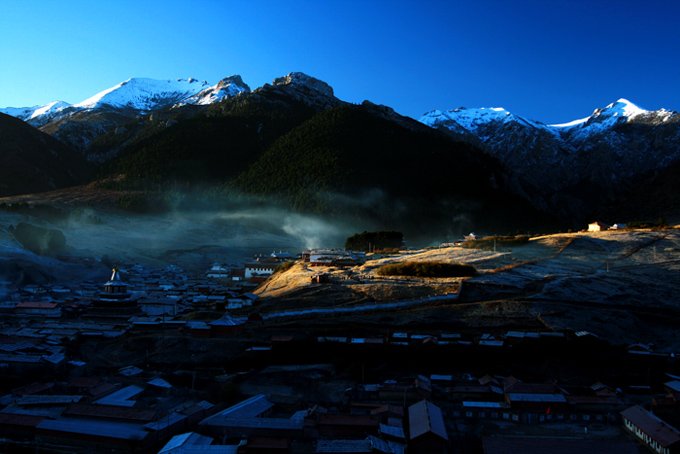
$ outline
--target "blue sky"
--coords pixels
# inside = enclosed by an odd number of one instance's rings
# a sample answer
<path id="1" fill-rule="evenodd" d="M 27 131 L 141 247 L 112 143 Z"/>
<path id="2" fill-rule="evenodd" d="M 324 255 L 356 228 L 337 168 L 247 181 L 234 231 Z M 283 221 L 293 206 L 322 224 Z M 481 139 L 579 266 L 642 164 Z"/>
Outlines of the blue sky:
<path id="1" fill-rule="evenodd" d="M 680 32 L 680 0 L 553 0 L 383 1 L 303 0 L 138 1 L 0 0 L 0 107 L 24 107 L 60 100 L 76 103 L 132 77 L 166 79 L 195 77 L 214 84 L 224 77 L 237 73 L 254 89 L 290 72 L 301 71 L 329 83 L 341 100 L 358 103 L 366 99 L 392 107 L 399 113 L 416 118 L 431 110 L 464 107 L 504 107 L 514 113 L 549 124 L 565 122 L 584 117 L 622 97 L 650 110 L 665 108 L 680 111 Z"/>

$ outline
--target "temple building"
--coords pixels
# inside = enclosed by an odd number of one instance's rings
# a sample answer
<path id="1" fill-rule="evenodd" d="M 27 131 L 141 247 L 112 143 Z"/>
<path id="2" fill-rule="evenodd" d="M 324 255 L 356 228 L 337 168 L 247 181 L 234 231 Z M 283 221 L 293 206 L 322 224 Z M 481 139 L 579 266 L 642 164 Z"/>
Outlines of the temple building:
<path id="1" fill-rule="evenodd" d="M 86 317 L 97 318 L 115 319 L 122 318 L 127 319 L 137 314 L 141 310 L 138 306 L 138 296 L 131 292 L 128 284 L 122 281 L 118 269 L 114 267 L 110 280 L 104 286 L 104 291 L 100 293 L 98 299 L 93 300 Z"/>

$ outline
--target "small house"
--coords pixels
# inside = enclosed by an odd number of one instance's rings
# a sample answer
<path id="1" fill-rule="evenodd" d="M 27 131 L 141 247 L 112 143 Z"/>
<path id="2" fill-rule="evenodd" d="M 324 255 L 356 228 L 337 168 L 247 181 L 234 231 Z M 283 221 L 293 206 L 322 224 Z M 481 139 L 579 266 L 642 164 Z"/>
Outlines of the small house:
<path id="1" fill-rule="evenodd" d="M 605 231 L 609 229 L 609 225 L 598 221 L 599 222 L 590 223 L 588 226 L 588 231 L 591 232 L 596 232 Z"/>
<path id="2" fill-rule="evenodd" d="M 409 451 L 421 453 L 434 452 L 441 452 L 444 447 L 448 445 L 449 441 L 442 413 L 440 408 L 428 401 L 423 400 L 408 407 L 409 427 Z"/>

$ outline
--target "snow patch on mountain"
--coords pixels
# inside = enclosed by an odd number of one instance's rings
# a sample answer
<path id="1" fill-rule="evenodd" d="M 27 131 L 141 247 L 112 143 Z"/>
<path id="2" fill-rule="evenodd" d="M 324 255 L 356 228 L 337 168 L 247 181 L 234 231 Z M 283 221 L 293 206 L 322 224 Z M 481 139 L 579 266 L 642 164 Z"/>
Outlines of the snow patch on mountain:
<path id="1" fill-rule="evenodd" d="M 172 80 L 159 80 L 144 78 L 132 78 L 99 93 L 71 107 L 78 109 L 95 109 L 107 106 L 118 108 L 131 108 L 145 113 L 175 104 L 199 93 L 210 86 L 206 81 L 200 82 L 192 78 Z"/>
<path id="2" fill-rule="evenodd" d="M 420 120 L 420 122 L 435 128 L 440 125 L 462 133 L 461 128 L 469 133 L 477 134 L 490 124 L 515 123 L 525 127 L 541 129 L 557 135 L 558 133 L 540 122 L 533 121 L 511 113 L 503 108 L 466 108 L 462 107 L 457 109 L 446 111 L 434 110 L 424 115 Z"/>
<path id="3" fill-rule="evenodd" d="M 70 105 L 69 103 L 62 101 L 54 101 L 47 104 L 30 107 L 13 108 L 15 107 L 0 108 L 0 112 L 20 119 L 26 121 L 36 118 L 42 115 L 51 114 L 62 110 Z"/>
<path id="4" fill-rule="evenodd" d="M 209 87 L 177 104 L 177 107 L 185 105 L 209 105 L 232 97 L 244 92 L 250 92 L 249 86 L 243 82 L 241 76 L 237 75 L 233 75 L 222 80 L 214 86 Z"/>

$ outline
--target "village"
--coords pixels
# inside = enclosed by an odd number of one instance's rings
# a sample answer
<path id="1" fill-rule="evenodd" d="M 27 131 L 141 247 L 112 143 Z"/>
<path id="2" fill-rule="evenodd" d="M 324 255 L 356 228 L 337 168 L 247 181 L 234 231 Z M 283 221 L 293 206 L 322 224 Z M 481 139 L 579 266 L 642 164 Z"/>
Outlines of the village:
<path id="1" fill-rule="evenodd" d="M 499 275 L 484 271 L 484 265 L 498 269 L 510 256 L 472 250 L 467 256 L 482 272 L 478 278 L 434 281 L 379 277 L 374 271 L 380 263 L 445 254 L 459 247 L 439 247 L 428 250 L 386 254 L 326 249 L 308 250 L 296 256 L 284 251 L 260 254 L 239 264 L 215 264 L 208 269 L 188 271 L 172 266 L 159 270 L 136 264 L 116 264 L 107 281 L 23 286 L 19 289 L 3 282 L 0 366 L 2 373 L 0 425 L 5 452 L 35 452 L 254 453 L 432 453 L 589 452 L 676 452 L 680 447 L 680 371 L 675 349 L 650 342 L 616 343 L 584 321 L 581 326 L 560 326 L 547 312 L 537 316 L 498 315 L 479 325 L 447 321 L 454 310 L 479 310 L 497 305 L 499 295 L 511 302 L 513 291 L 528 299 L 519 273 L 499 284 Z M 578 233 L 555 246 L 563 256 L 574 241 L 591 241 L 595 233 Z M 393 284 L 407 287 L 410 292 L 385 296 L 373 289 Z M 650 238 L 651 233 L 640 236 L 641 243 L 670 241 L 675 231 Z M 63 262 L 91 260 L 75 256 L 63 256 Z M 296 291 L 283 291 L 285 278 Z M 677 252 L 665 247 L 674 264 Z M 544 261 L 555 260 L 551 249 Z M 617 261 L 606 258 L 613 270 Z"/>

